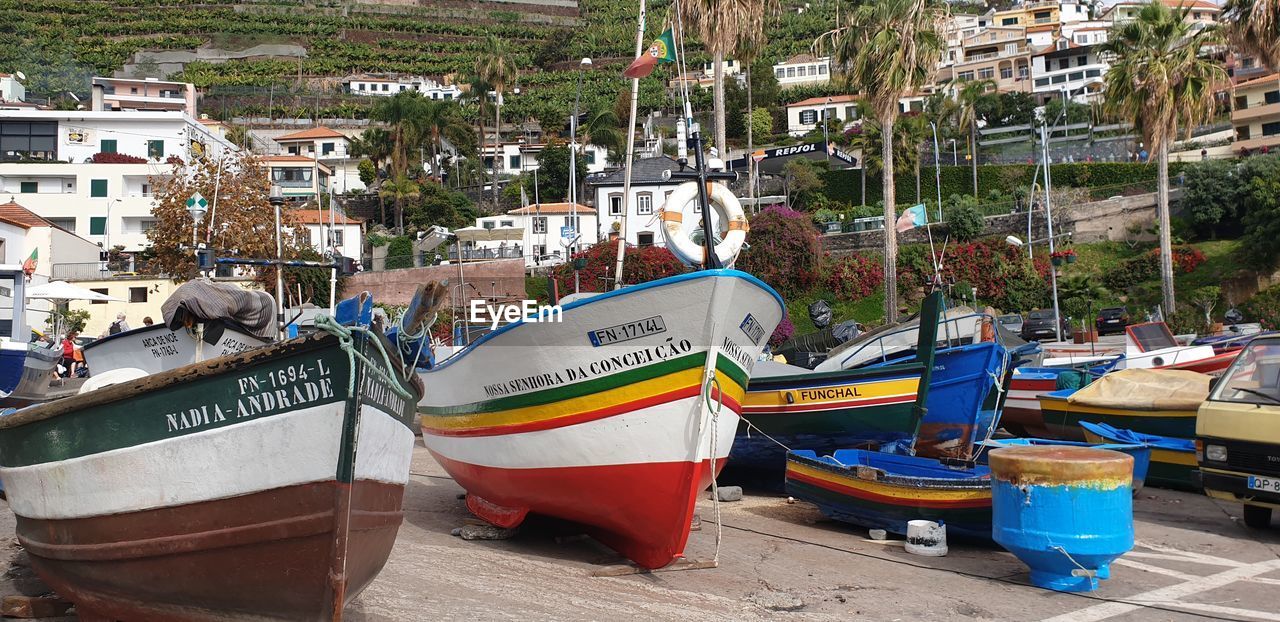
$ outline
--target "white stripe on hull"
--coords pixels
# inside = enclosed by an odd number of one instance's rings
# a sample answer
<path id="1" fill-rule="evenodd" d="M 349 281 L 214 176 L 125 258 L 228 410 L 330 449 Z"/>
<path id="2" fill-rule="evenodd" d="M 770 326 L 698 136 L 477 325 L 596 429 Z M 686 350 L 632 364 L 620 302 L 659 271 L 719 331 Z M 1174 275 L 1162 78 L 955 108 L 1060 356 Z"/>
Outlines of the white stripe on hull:
<path id="1" fill-rule="evenodd" d="M 30 519 L 70 519 L 138 511 L 233 497 L 281 487 L 335 479 L 345 404 L 340 402 L 300 410 L 161 441 L 60 461 L 0 470 L 13 513 Z M 366 406 L 358 442 L 368 450 L 357 453 L 356 478 L 406 483 L 413 439 L 411 431 L 385 414 Z"/>
<path id="2" fill-rule="evenodd" d="M 689 449 L 697 439 L 697 409 L 701 404 L 701 398 L 685 398 L 665 404 L 656 405 L 601 419 L 555 429 L 504 435 L 476 437 L 455 437 L 424 434 L 424 442 L 429 449 L 449 459 L 473 465 L 500 468 L 548 468 L 693 461 Z M 716 448 L 717 458 L 727 458 L 740 417 L 726 406 L 718 417 Z"/>

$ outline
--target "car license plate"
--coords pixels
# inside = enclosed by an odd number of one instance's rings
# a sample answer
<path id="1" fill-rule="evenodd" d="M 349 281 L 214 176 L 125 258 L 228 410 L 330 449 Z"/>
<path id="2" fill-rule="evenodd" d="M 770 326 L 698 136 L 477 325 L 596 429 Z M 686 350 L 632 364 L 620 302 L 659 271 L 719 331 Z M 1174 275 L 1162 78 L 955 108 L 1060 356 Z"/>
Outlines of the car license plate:
<path id="1" fill-rule="evenodd" d="M 1263 491 L 1280 494 L 1280 478 L 1274 477 L 1251 476 L 1248 476 L 1248 488 L 1250 489 Z"/>
<path id="2" fill-rule="evenodd" d="M 1105 321 L 1107 322 L 1105 323 L 1116 324 L 1114 323 L 1119 323 L 1119 320 L 1117 319 L 1110 319 Z"/>

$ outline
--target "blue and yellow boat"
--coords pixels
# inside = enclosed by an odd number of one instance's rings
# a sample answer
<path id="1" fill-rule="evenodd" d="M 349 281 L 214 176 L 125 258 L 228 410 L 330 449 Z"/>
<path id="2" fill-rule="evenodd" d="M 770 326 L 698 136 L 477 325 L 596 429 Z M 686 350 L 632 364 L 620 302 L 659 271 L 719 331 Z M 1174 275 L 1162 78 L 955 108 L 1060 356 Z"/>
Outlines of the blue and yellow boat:
<path id="1" fill-rule="evenodd" d="M 1140 444 L 1149 447 L 1151 452 L 1150 464 L 1146 477 L 1146 483 L 1158 487 L 1186 490 L 1199 490 L 1200 486 L 1195 477 L 1198 465 L 1195 453 L 1194 440 L 1141 433 L 1130 430 L 1118 429 L 1104 423 L 1080 422 L 1085 440 L 1091 443 L 1117 443 Z"/>
<path id="2" fill-rule="evenodd" d="M 1071 440 L 1085 440 L 1080 423 L 1085 422 L 1104 423 L 1116 429 L 1165 437 L 1194 438 L 1197 409 L 1207 396 L 1212 378 L 1204 374 L 1181 370 L 1126 369 L 1112 372 L 1083 388 L 1055 391 L 1039 397 L 1045 427 L 1050 437 Z"/>

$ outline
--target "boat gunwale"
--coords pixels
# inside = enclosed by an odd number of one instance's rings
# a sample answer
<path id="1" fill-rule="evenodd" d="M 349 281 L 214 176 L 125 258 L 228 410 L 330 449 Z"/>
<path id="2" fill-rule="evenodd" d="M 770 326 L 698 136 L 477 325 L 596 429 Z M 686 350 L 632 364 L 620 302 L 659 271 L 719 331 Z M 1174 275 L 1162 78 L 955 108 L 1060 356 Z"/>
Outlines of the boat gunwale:
<path id="1" fill-rule="evenodd" d="M 185 329 L 170 329 L 166 324 L 156 323 L 151 325 L 143 326 L 98 338 L 80 348 L 85 351 L 91 351 L 96 347 L 104 343 L 112 342 L 126 336 L 132 336 L 154 331 L 167 330 L 175 333 Z M 246 335 L 261 341 L 265 344 L 272 343 L 271 339 L 258 336 L 242 324 L 233 320 L 216 320 L 225 324 L 228 328 L 233 328 Z M 215 320 L 202 320 L 197 323 L 209 323 Z"/>
<path id="2" fill-rule="evenodd" d="M 991 475 L 949 478 L 943 477 L 909 476 L 890 473 L 879 467 L 867 465 L 851 464 L 843 465 L 825 461 L 822 457 L 810 458 L 793 452 L 787 454 L 788 467 L 794 462 L 832 474 L 844 480 L 881 484 L 905 489 L 950 491 L 972 491 L 991 490 Z M 855 470 L 860 467 L 874 469 L 879 474 L 875 480 L 868 480 L 857 476 Z M 957 475 L 964 472 L 957 470 Z"/>
<path id="3" fill-rule="evenodd" d="M 758 287 L 772 296 L 782 312 L 783 320 L 788 316 L 787 308 L 781 295 L 769 285 L 753 275 L 739 270 L 727 269 L 707 269 L 695 271 L 633 285 L 577 300 L 561 306 L 561 311 L 565 312 L 597 302 L 653 288 L 702 278 L 725 277 L 742 279 Z M 456 361 L 460 360 L 488 341 L 525 324 L 522 319 L 505 325 L 483 335 L 446 359 L 429 368 L 416 368 L 417 374 L 429 374 L 438 372 L 450 366 Z"/>

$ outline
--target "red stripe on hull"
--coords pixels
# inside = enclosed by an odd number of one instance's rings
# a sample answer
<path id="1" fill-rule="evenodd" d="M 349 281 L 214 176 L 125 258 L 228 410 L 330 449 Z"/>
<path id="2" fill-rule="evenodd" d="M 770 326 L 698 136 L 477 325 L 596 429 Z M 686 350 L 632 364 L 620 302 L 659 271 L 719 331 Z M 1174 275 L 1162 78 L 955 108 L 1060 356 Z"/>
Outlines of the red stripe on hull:
<path id="1" fill-rule="evenodd" d="M 883 495 L 849 486 L 811 477 L 802 473 L 788 470 L 786 474 L 787 478 L 805 483 L 837 493 L 874 502 L 904 507 L 913 507 L 939 509 L 962 509 L 991 507 L 991 498 L 960 500 L 925 500 Z"/>
<path id="2" fill-rule="evenodd" d="M 531 512 L 577 522 L 589 527 L 592 536 L 645 568 L 661 568 L 681 557 L 687 540 L 697 495 L 710 480 L 709 463 L 679 462 L 523 469 L 478 466 L 452 460 L 433 451 L 433 456 L 469 494 L 481 498 L 476 502 L 468 501 L 469 509 L 485 503 L 504 512 Z M 488 520 L 487 512 L 476 514 Z M 724 459 L 717 461 L 717 468 L 724 464 Z"/>
<path id="3" fill-rule="evenodd" d="M 1213 374 L 1223 372 L 1234 360 L 1239 352 L 1227 352 L 1229 353 L 1220 354 L 1213 357 L 1179 364 L 1174 364 L 1164 367 L 1164 369 L 1173 369 L 1193 371 L 1206 374 Z"/>
<path id="4" fill-rule="evenodd" d="M 17 536 L 32 558 L 32 567 L 51 588 L 77 605 L 82 617 L 133 621 L 200 621 L 238 619 L 339 620 L 343 607 L 374 579 L 387 560 L 402 519 L 401 505 L 404 486 L 361 480 L 352 485 L 325 482 L 286 487 L 237 497 L 168 508 L 81 519 L 37 520 L 18 517 Z M 349 490 L 351 511 L 344 563 L 336 563 L 334 546 L 339 518 L 335 509 L 343 506 Z"/>
<path id="5" fill-rule="evenodd" d="M 1047 380 L 1041 379 L 1020 379 L 1016 374 L 1011 380 L 1009 390 L 1032 391 L 1039 393 L 1044 392 L 1050 392 L 1057 390 L 1056 385 L 1056 379 L 1051 379 Z"/>
<path id="6" fill-rule="evenodd" d="M 743 408 L 746 414 L 786 414 L 800 412 L 805 412 L 848 409 L 866 407 L 887 404 L 910 403 L 915 401 L 916 397 L 912 395 L 880 398 L 874 398 L 847 402 L 829 403 L 809 405 L 796 405 L 792 404 L 775 406 L 747 406 Z"/>

